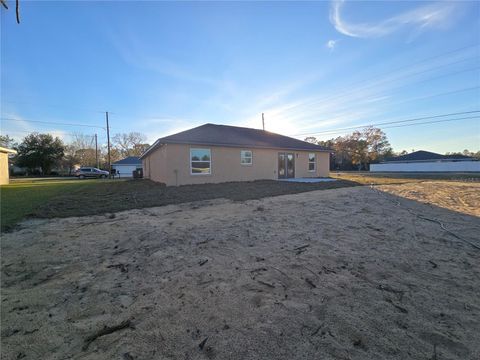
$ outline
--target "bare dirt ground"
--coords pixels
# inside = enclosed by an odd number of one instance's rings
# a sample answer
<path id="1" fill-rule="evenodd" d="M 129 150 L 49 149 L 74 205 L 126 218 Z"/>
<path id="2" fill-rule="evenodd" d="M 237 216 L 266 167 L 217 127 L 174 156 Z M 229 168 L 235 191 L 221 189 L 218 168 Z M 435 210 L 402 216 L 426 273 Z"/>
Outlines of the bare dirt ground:
<path id="1" fill-rule="evenodd" d="M 480 190 L 480 184 L 465 182 L 453 182 L 449 183 L 434 181 L 423 181 L 425 182 L 411 183 L 407 185 L 389 186 L 382 186 L 382 190 L 410 199 L 419 201 L 423 203 L 435 205 L 455 211 L 464 213 L 480 217 L 480 196 L 473 193 Z"/>
<path id="2" fill-rule="evenodd" d="M 333 189 L 238 202 L 220 199 L 86 217 L 26 221 L 16 231 L 2 235 L 2 291 L 1 314 L 2 359 L 373 359 L 480 359 L 480 251 L 461 239 L 480 245 L 480 219 L 477 212 L 480 198 L 480 185 L 437 181 L 427 183 Z M 456 237 L 443 230 L 438 223 L 423 219 L 419 216 L 440 220 Z M 402 194 L 412 199 L 402 198 L 387 192 Z"/>

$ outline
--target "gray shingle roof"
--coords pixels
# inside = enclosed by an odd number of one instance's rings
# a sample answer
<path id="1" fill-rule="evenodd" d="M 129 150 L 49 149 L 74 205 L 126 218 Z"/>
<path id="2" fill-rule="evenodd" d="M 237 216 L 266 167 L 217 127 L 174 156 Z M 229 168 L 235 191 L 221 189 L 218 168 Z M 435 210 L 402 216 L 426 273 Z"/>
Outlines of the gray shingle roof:
<path id="1" fill-rule="evenodd" d="M 425 151 L 419 150 L 421 151 L 416 151 L 409 154 L 404 155 L 390 158 L 386 159 L 385 162 L 397 162 L 417 161 L 440 160 L 474 160 L 471 157 L 463 155 L 444 155 L 436 153 Z"/>
<path id="2" fill-rule="evenodd" d="M 192 129 L 158 139 L 142 156 L 142 157 L 161 144 L 181 144 L 204 145 L 235 147 L 266 148 L 293 150 L 330 151 L 330 149 L 317 145 L 282 135 L 262 130 L 256 129 L 232 126 L 212 124 L 208 123 Z"/>
<path id="3" fill-rule="evenodd" d="M 139 157 L 135 157 L 131 156 L 132 157 L 127 157 L 123 159 L 116 162 L 112 163 L 112 165 L 141 165 L 142 163 L 141 159 Z"/>

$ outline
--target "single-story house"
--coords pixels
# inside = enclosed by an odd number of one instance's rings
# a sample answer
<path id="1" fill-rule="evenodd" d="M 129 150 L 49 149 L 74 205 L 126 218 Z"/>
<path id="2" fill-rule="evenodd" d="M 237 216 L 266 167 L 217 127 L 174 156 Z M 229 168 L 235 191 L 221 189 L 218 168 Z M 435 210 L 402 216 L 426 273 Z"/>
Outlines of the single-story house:
<path id="1" fill-rule="evenodd" d="M 480 172 L 480 160 L 464 155 L 446 155 L 425 151 L 416 151 L 409 154 L 390 158 L 378 164 L 370 164 L 370 172 Z"/>
<path id="2" fill-rule="evenodd" d="M 18 153 L 14 150 L 2 147 L 0 147 L 0 185 L 8 184 L 9 182 L 9 163 L 8 158 L 9 154 L 14 154 Z"/>
<path id="3" fill-rule="evenodd" d="M 116 170 L 120 177 L 132 177 L 133 175 L 133 171 L 137 170 L 142 169 L 142 162 L 139 157 L 130 156 L 116 162 L 112 163 L 112 168 Z"/>
<path id="4" fill-rule="evenodd" d="M 177 185 L 270 179 L 300 178 L 311 177 L 327 177 L 329 173 L 329 158 L 331 150 L 314 144 L 263 130 L 233 126 L 219 125 L 210 123 L 169 136 L 158 139 L 141 157 L 143 163 L 144 177 L 168 185 Z"/>

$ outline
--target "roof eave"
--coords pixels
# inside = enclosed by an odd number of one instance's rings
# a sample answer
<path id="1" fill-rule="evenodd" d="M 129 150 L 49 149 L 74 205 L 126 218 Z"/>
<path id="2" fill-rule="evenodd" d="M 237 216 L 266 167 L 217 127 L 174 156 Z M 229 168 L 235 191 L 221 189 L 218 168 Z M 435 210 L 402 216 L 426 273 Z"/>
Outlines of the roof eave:
<path id="1" fill-rule="evenodd" d="M 271 149 L 279 149 L 303 151 L 331 152 L 335 151 L 331 149 L 325 149 L 320 147 L 318 148 L 312 148 L 290 147 L 264 146 L 259 145 L 243 144 L 221 143 L 198 142 L 192 141 L 172 141 L 159 139 L 162 141 L 159 145 L 168 144 L 193 145 L 211 146 L 228 147 L 243 148 L 241 147 L 248 148 Z M 155 143 L 151 148 L 146 151 L 142 156 L 143 157 L 149 152 L 154 149 Z"/>

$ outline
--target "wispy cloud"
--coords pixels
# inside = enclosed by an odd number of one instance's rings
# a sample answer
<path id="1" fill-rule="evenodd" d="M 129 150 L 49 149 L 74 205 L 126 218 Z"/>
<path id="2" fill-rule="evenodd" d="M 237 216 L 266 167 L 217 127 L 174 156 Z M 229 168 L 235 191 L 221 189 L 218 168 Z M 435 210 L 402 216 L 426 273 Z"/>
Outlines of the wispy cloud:
<path id="1" fill-rule="evenodd" d="M 210 77 L 206 76 L 200 75 L 190 68 L 164 56 L 160 56 L 155 50 L 150 47 L 139 38 L 129 32 L 125 32 L 122 36 L 113 32 L 110 36 L 111 42 L 123 60 L 128 64 L 132 66 L 176 79 L 200 83 L 213 86 L 218 85 L 218 81 Z"/>
<path id="2" fill-rule="evenodd" d="M 383 20 L 375 24 L 359 23 L 350 23 L 346 21 L 342 15 L 342 9 L 346 0 L 333 0 L 330 13 L 330 21 L 335 26 L 336 30 L 345 35 L 353 37 L 363 38 L 380 37 L 385 36 L 408 26 L 413 27 L 413 30 L 418 33 L 429 28 L 441 28 L 447 26 L 453 18 L 454 13 L 458 7 L 458 3 L 441 1 L 424 5 Z"/>
<path id="3" fill-rule="evenodd" d="M 332 51 L 334 50 L 337 45 L 338 40 L 330 40 L 326 43 L 326 47 Z"/>

